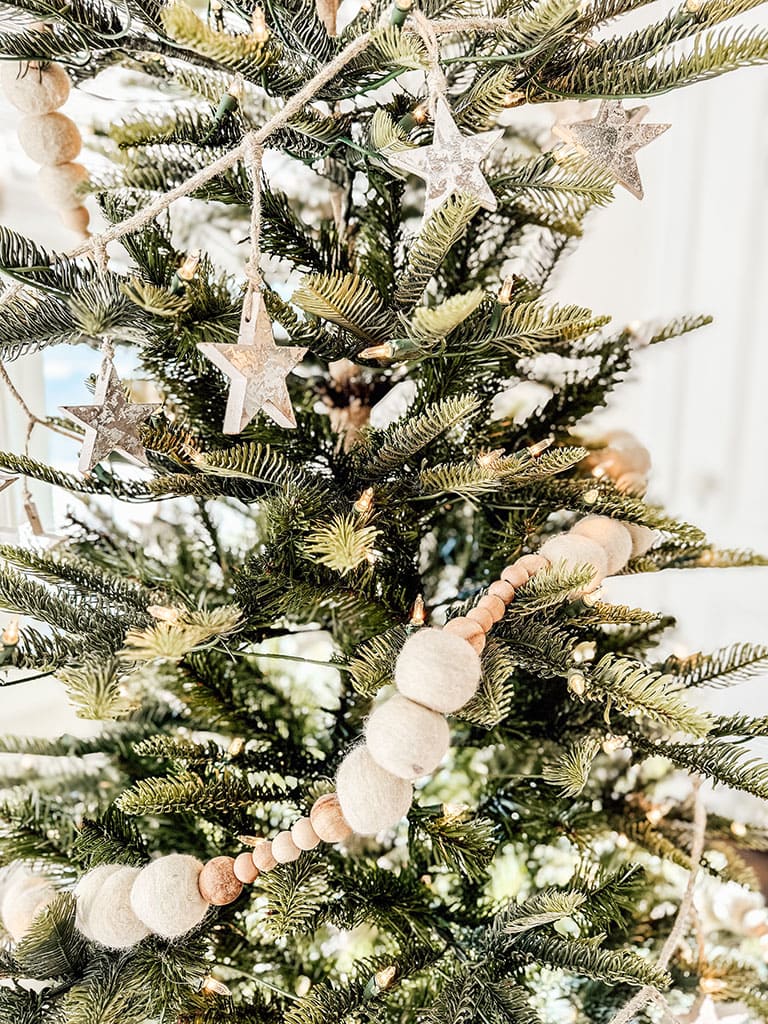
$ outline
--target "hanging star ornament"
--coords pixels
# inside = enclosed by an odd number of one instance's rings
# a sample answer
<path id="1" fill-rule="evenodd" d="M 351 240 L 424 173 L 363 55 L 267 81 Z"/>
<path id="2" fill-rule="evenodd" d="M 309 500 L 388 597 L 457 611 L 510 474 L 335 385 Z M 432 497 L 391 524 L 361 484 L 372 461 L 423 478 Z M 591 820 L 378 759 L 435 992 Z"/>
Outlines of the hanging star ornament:
<path id="1" fill-rule="evenodd" d="M 85 428 L 85 438 L 79 461 L 79 470 L 86 475 L 107 456 L 116 451 L 135 463 L 144 466 L 148 465 L 147 457 L 139 436 L 140 426 L 156 411 L 160 408 L 160 404 L 138 404 L 129 402 L 111 359 L 105 358 L 102 363 L 96 384 L 94 395 L 97 404 L 62 408 L 63 411 Z"/>
<path id="2" fill-rule="evenodd" d="M 465 194 L 472 197 L 486 210 L 493 211 L 497 208 L 496 198 L 480 168 L 481 163 L 504 133 L 502 129 L 466 136 L 461 134 L 453 118 L 450 107 L 442 96 L 436 101 L 433 144 L 390 155 L 388 160 L 394 167 L 422 178 L 426 183 L 424 214 L 425 220 L 452 195 Z"/>
<path id="3" fill-rule="evenodd" d="M 643 198 L 643 189 L 635 154 L 638 150 L 651 142 L 670 128 L 670 124 L 643 124 L 640 119 L 648 112 L 646 106 L 629 111 L 623 108 L 621 101 L 602 101 L 594 118 L 584 121 L 555 126 L 553 130 L 560 138 L 582 149 L 595 163 L 609 171 L 626 189 L 639 199 Z"/>
<path id="4" fill-rule="evenodd" d="M 239 434 L 259 411 L 263 411 L 282 427 L 296 428 L 296 421 L 286 382 L 287 376 L 302 359 L 308 349 L 292 346 L 278 346 L 275 342 L 271 322 L 260 291 L 252 288 L 247 293 L 243 308 L 237 344 L 199 343 L 197 348 L 231 380 L 222 431 L 227 434 Z"/>

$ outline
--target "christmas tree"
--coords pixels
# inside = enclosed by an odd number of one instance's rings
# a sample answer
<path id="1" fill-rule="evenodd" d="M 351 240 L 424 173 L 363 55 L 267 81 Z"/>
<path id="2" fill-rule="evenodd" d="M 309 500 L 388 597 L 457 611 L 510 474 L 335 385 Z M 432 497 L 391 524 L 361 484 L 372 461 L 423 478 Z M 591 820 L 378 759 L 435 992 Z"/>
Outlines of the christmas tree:
<path id="1" fill-rule="evenodd" d="M 611 574 L 762 563 L 750 552 L 717 550 L 699 530 L 643 500 L 651 461 L 631 435 L 586 433 L 585 418 L 605 404 L 641 345 L 666 343 L 707 323 L 691 316 L 649 329 L 611 327 L 599 312 L 547 300 L 548 282 L 594 207 L 608 205 L 617 185 L 643 196 L 637 152 L 667 129 L 631 103 L 768 58 L 767 34 L 717 26 L 755 6 L 752 0 L 692 0 L 630 32 L 619 20 L 643 0 L 434 0 L 338 5 L 336 0 L 160 4 L 155 0 L 5 0 L 2 82 L 44 196 L 83 238 L 64 254 L 0 228 L 0 270 L 10 280 L 1 298 L 0 360 L 67 343 L 94 348 L 93 402 L 38 416 L 17 392 L 33 430 L 52 430 L 81 443 L 79 474 L 33 460 L 21 441 L 0 455 L 5 485 L 42 481 L 71 496 L 67 527 L 49 538 L 25 501 L 38 541 L 0 547 L 0 606 L 22 618 L 4 629 L 1 659 L 6 682 L 55 674 L 81 715 L 101 723 L 89 738 L 3 736 L 0 784 L 0 1023 L 61 1024 L 408 1022 L 506 1024 L 716 1017 L 712 1002 L 742 1002 L 751 1019 L 768 1019 L 768 975 L 762 958 L 768 918 L 747 853 L 767 847 L 768 830 L 707 812 L 702 786 L 715 782 L 766 799 L 768 770 L 743 744 L 768 732 L 766 718 L 708 713 L 697 706 L 697 688 L 731 683 L 766 665 L 768 649 L 751 644 L 680 658 L 665 649 L 671 617 L 609 602 L 598 587 Z M 70 90 L 99 76 L 136 98 L 128 112 L 97 131 L 81 165 L 79 127 L 63 112 Z M 571 100 L 553 139 L 516 108 Z M 536 378 L 542 356 L 562 369 L 546 394 L 522 408 L 519 383 Z M 189 241 L 203 220 L 219 242 L 194 252 Z M 142 527 L 131 521 L 131 503 L 163 503 Z M 128 356 L 147 385 L 122 379 L 114 363 Z M 89 193 L 107 225 L 87 234 Z"/>

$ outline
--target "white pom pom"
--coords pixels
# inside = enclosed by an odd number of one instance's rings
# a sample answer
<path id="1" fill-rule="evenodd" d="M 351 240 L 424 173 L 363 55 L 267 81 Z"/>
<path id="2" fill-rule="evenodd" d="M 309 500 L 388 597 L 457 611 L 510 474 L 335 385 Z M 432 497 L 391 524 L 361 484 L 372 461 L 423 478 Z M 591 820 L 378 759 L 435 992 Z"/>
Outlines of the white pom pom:
<path id="1" fill-rule="evenodd" d="M 359 835 L 372 835 L 394 826 L 407 814 L 412 802 L 412 787 L 410 783 L 389 773 L 375 762 L 365 746 L 361 745 L 350 752 L 341 763 L 336 780 L 336 790 L 343 815 L 350 827 Z"/>
<path id="2" fill-rule="evenodd" d="M 103 946 L 115 949 L 126 949 L 141 941 L 149 934 L 149 929 L 138 918 L 131 907 L 131 892 L 135 880 L 142 869 L 128 866 L 118 866 L 118 870 L 109 875 L 103 882 L 90 902 L 88 914 L 88 926 L 91 939 Z"/>
<path id="3" fill-rule="evenodd" d="M 57 112 L 53 112 L 46 114 L 28 116 L 22 119 L 18 127 L 18 135 L 21 146 L 28 157 L 37 163 L 45 165 L 55 165 L 72 161 L 81 150 L 82 140 L 78 127 L 69 117 Z"/>
<path id="4" fill-rule="evenodd" d="M 201 922 L 210 906 L 199 893 L 198 879 L 204 865 L 191 855 L 171 854 L 155 860 L 141 870 L 132 887 L 130 901 L 134 913 L 151 931 L 166 938 L 175 938 L 184 934 Z"/>
<path id="5" fill-rule="evenodd" d="M 433 710 L 445 713 L 455 712 L 469 701 L 476 691 L 480 681 L 481 669 L 480 657 L 470 644 L 460 636 L 439 629 L 425 628 L 418 631 L 408 638 L 397 660 L 394 676 L 397 688 L 406 697 Z"/>
<path id="6" fill-rule="evenodd" d="M 120 871 L 123 866 L 118 864 L 105 864 L 92 869 L 82 876 L 73 891 L 77 899 L 76 906 L 76 925 L 80 932 L 88 938 L 93 940 L 93 936 L 90 926 L 90 913 L 100 890 L 104 883 L 114 874 Z"/>
<path id="7" fill-rule="evenodd" d="M 402 779 L 412 780 L 433 772 L 447 752 L 450 742 L 450 731 L 446 720 L 443 715 L 398 694 L 392 697 L 375 709 L 369 717 L 365 731 L 366 742 L 370 754 L 378 765 Z"/>
<path id="8" fill-rule="evenodd" d="M 89 178 L 88 172 L 84 166 L 75 162 L 72 162 L 41 168 L 37 175 L 38 189 L 42 198 L 51 206 L 60 210 L 77 208 L 82 205 L 83 198 L 81 187 Z"/>
<path id="9" fill-rule="evenodd" d="M 632 558 L 638 557 L 644 554 L 652 547 L 656 540 L 657 536 L 657 532 L 644 526 L 630 522 L 624 522 L 624 525 L 630 536 L 632 544 L 631 555 Z"/>
<path id="10" fill-rule="evenodd" d="M 28 931 L 38 913 L 45 909 L 55 897 L 56 893 L 52 886 L 43 878 L 25 872 L 13 876 L 5 889 L 0 910 L 0 918 L 5 929 L 16 943 L 20 941 Z"/>
<path id="11" fill-rule="evenodd" d="M 574 569 L 590 564 L 594 570 L 594 574 L 583 592 L 589 593 L 598 587 L 607 573 L 608 557 L 603 548 L 593 540 L 571 533 L 554 536 L 541 547 L 541 555 L 547 558 L 554 567 L 564 562 L 566 569 Z"/>
<path id="12" fill-rule="evenodd" d="M 46 114 L 58 109 L 66 102 L 70 92 L 70 79 L 65 69 L 59 64 L 51 62 L 42 66 L 36 62 L 3 62 L 0 72 L 0 80 L 4 94 L 14 107 L 28 114 Z"/>
<path id="13" fill-rule="evenodd" d="M 629 533 L 622 522 L 606 516 L 590 515 L 576 523 L 572 529 L 571 533 L 590 538 L 604 548 L 607 556 L 607 575 L 613 575 L 625 567 L 630 557 L 632 548 L 632 541 Z"/>

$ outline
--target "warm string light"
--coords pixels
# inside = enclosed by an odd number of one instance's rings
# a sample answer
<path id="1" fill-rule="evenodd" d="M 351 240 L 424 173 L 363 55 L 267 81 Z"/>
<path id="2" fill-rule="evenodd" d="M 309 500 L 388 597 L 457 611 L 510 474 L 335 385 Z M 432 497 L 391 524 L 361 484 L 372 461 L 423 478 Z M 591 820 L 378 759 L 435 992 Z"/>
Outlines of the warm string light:
<path id="1" fill-rule="evenodd" d="M 236 758 L 242 753 L 245 748 L 245 740 L 241 737 L 234 737 L 229 744 L 227 751 L 230 757 Z"/>
<path id="2" fill-rule="evenodd" d="M 185 282 L 190 282 L 196 274 L 201 260 L 201 252 L 199 249 L 192 251 L 186 256 L 181 265 L 176 272 L 178 277 Z"/>
<path id="3" fill-rule="evenodd" d="M 19 616 L 13 615 L 8 621 L 4 628 L 1 637 L 3 646 L 14 646 L 18 644 L 19 638 Z"/>
<path id="4" fill-rule="evenodd" d="M 587 682 L 585 674 L 577 669 L 570 669 L 567 675 L 567 684 L 569 691 L 578 697 L 582 697 L 585 693 L 587 688 Z"/>
<path id="5" fill-rule="evenodd" d="M 265 15 L 263 9 L 258 5 L 253 12 L 251 20 L 251 34 L 256 41 L 260 43 L 264 43 L 269 39 L 270 31 L 267 25 Z"/>
<path id="6" fill-rule="evenodd" d="M 409 624 L 416 627 L 425 625 L 427 619 L 425 602 L 422 595 L 418 594 L 412 606 L 409 620 Z"/>
<path id="7" fill-rule="evenodd" d="M 152 617 L 158 621 L 174 624 L 178 622 L 180 617 L 180 613 L 178 609 L 171 606 L 151 605 L 147 607 L 147 611 Z"/>
<path id="8" fill-rule="evenodd" d="M 388 342 L 368 347 L 357 354 L 359 359 L 364 359 L 388 360 L 394 358 L 395 350 L 392 342 Z"/>
<path id="9" fill-rule="evenodd" d="M 220 32 L 224 31 L 225 26 L 223 10 L 223 6 L 220 0 L 210 0 L 209 8 L 210 14 L 214 24 L 215 29 Z"/>
<path id="10" fill-rule="evenodd" d="M 201 991 L 209 995 L 216 995 L 225 997 L 231 995 L 231 990 L 225 984 L 214 977 L 209 975 L 204 980 L 201 986 Z"/>
<path id="11" fill-rule="evenodd" d="M 529 446 L 527 450 L 530 456 L 535 459 L 545 452 L 554 442 L 554 438 L 551 436 L 541 440 Z"/>
<path id="12" fill-rule="evenodd" d="M 372 510 L 374 502 L 374 491 L 373 487 L 367 487 L 360 495 L 353 505 L 354 510 L 361 515 L 366 515 Z"/>
<path id="13" fill-rule="evenodd" d="M 485 468 L 492 468 L 505 454 L 504 449 L 496 449 L 488 452 L 483 452 L 478 455 L 476 460 L 479 465 Z"/>

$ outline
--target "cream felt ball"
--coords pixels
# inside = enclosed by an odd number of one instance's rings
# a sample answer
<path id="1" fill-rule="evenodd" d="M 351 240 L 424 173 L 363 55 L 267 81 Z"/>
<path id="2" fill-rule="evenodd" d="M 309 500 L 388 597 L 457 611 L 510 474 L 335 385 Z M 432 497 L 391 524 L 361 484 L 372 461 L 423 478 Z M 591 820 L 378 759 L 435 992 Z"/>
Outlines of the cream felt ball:
<path id="1" fill-rule="evenodd" d="M 90 926 L 90 914 L 103 884 L 113 875 L 121 870 L 124 865 L 116 864 L 105 864 L 92 869 L 81 877 L 74 890 L 76 898 L 76 925 L 79 931 L 89 939 L 93 938 Z"/>
<path id="2" fill-rule="evenodd" d="M 589 593 L 598 587 L 607 573 L 608 557 L 605 551 L 599 544 L 587 537 L 570 533 L 555 536 L 542 545 L 541 554 L 549 560 L 554 567 L 563 562 L 567 569 L 575 569 L 587 565 L 592 566 L 594 571 L 591 579 L 582 592 Z"/>
<path id="3" fill-rule="evenodd" d="M 88 917 L 88 926 L 91 939 L 101 945 L 113 949 L 126 949 L 136 944 L 149 935 L 149 930 L 133 911 L 131 904 L 131 889 L 141 869 L 129 866 L 119 866 L 118 871 L 113 873 L 103 882 L 90 902 Z"/>
<path id="4" fill-rule="evenodd" d="M 201 922 L 210 906 L 199 891 L 198 881 L 203 865 L 197 858 L 182 854 L 170 854 L 151 862 L 140 871 L 133 884 L 130 900 L 134 913 L 152 932 L 166 938 L 175 938 L 184 934 Z"/>
<path id="5" fill-rule="evenodd" d="M 402 779 L 413 780 L 432 773 L 446 754 L 450 744 L 450 732 L 446 717 L 399 694 L 392 697 L 374 709 L 367 722 L 365 730 L 365 738 L 370 755 L 378 765 Z"/>
<path id="6" fill-rule="evenodd" d="M 78 155 L 82 146 L 81 134 L 76 124 L 67 116 L 57 112 L 38 115 L 30 115 L 22 119 L 18 128 L 18 137 L 22 148 L 28 157 L 37 163 L 44 165 L 54 165 L 70 162 Z"/>
<path id="7" fill-rule="evenodd" d="M 624 525 L 629 534 L 632 546 L 631 553 L 632 558 L 638 557 L 644 554 L 652 547 L 656 540 L 658 535 L 656 531 L 644 526 L 630 522 L 624 522 Z"/>
<path id="8" fill-rule="evenodd" d="M 14 878 L 5 890 L 0 908 L 0 918 L 5 929 L 15 942 L 20 941 L 28 931 L 36 916 L 49 905 L 56 895 L 55 889 L 44 879 L 36 876 L 25 875 Z"/>
<path id="9" fill-rule="evenodd" d="M 454 712 L 466 704 L 475 693 L 480 682 L 481 672 L 480 657 L 471 644 L 461 637 L 445 630 L 424 628 L 411 635 L 406 641 L 396 662 L 394 677 L 396 686 L 403 696 L 434 710 L 444 713 Z"/>
<path id="10" fill-rule="evenodd" d="M 6 97 L 13 106 L 27 114 L 45 114 L 56 110 L 64 104 L 69 96 L 71 86 L 69 77 L 65 69 L 59 64 L 52 62 L 41 64 L 34 61 L 3 62 L 0 72 L 0 83 Z"/>
<path id="11" fill-rule="evenodd" d="M 81 188 L 88 180 L 88 171 L 81 163 L 71 162 L 52 166 L 43 166 L 37 174 L 38 189 L 45 202 L 56 209 L 62 210 L 78 208 L 82 205 L 82 193 Z"/>
<path id="12" fill-rule="evenodd" d="M 370 754 L 366 746 L 361 745 L 350 752 L 341 763 L 336 780 L 336 789 L 342 813 L 353 831 L 363 836 L 372 835 L 396 825 L 407 813 L 411 805 L 413 796 L 411 783 L 392 774 L 377 764 Z"/>
<path id="13" fill-rule="evenodd" d="M 606 516 L 590 515 L 576 523 L 570 533 L 588 537 L 602 546 L 606 553 L 608 562 L 607 575 L 612 575 L 624 568 L 629 560 L 632 549 L 632 541 L 629 533 L 622 522 Z"/>
<path id="14" fill-rule="evenodd" d="M 285 830 L 278 833 L 272 840 L 272 853 L 278 863 L 281 864 L 289 863 L 298 859 L 301 853 L 301 851 L 294 841 L 290 831 Z"/>

